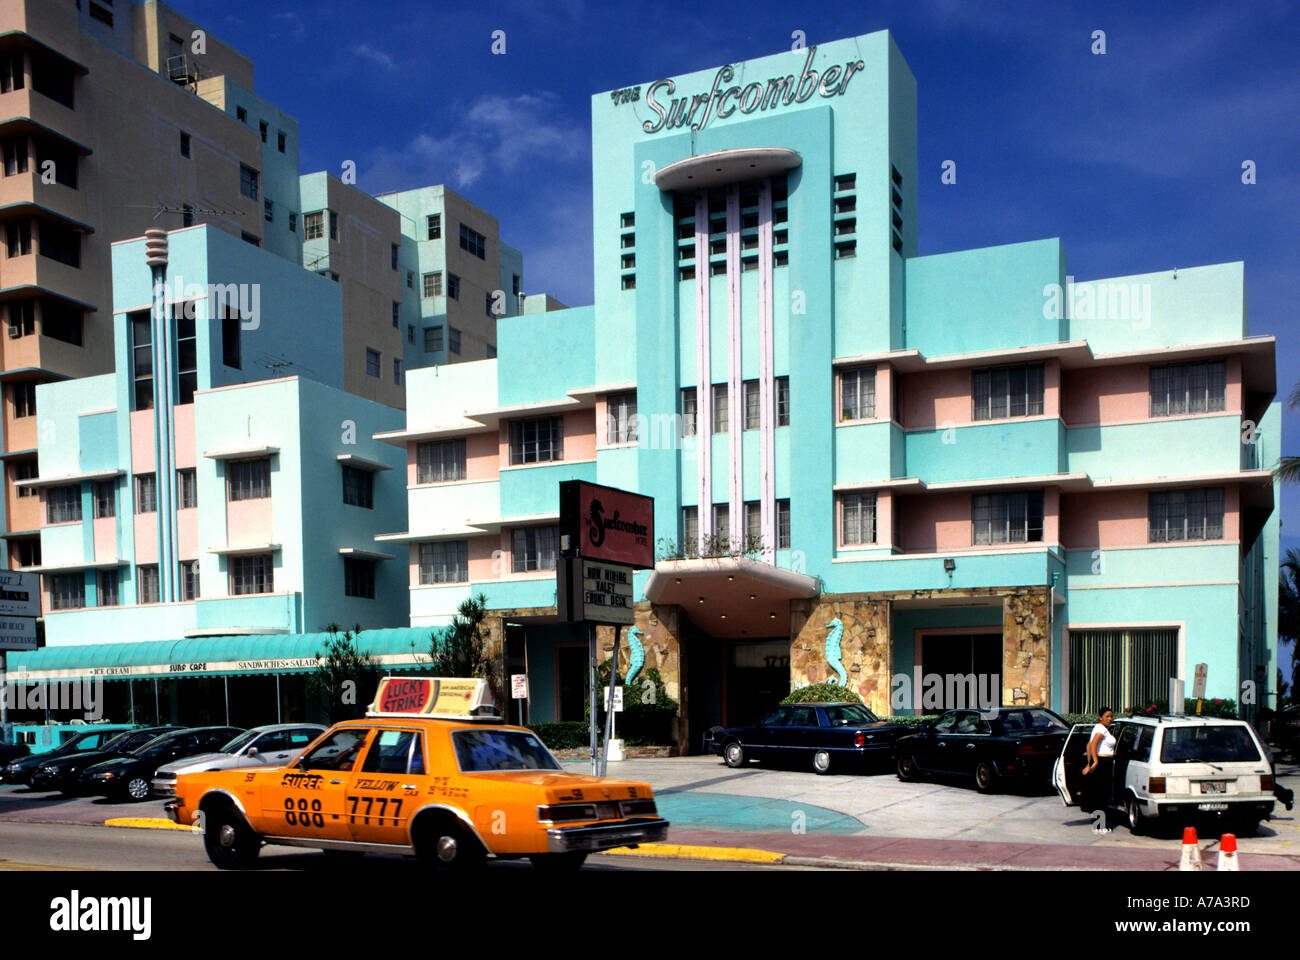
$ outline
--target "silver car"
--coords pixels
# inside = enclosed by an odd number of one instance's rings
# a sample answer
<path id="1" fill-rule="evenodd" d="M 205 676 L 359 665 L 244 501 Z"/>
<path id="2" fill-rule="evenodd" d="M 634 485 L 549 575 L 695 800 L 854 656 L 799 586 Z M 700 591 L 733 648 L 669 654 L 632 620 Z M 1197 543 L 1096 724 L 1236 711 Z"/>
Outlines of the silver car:
<path id="1" fill-rule="evenodd" d="M 169 798 L 174 796 L 178 774 L 184 773 L 250 767 L 280 766 L 289 763 L 305 747 L 320 736 L 326 729 L 323 725 L 308 723 L 291 723 L 259 726 L 248 730 L 224 745 L 220 751 L 191 756 L 159 767 L 152 781 L 152 791 L 155 796 Z"/>

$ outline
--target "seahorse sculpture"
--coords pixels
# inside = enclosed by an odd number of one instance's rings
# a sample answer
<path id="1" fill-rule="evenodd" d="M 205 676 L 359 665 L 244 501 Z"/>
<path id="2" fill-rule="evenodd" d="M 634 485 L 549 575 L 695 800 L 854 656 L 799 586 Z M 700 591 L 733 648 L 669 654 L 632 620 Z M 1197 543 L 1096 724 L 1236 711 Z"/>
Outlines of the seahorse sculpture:
<path id="1" fill-rule="evenodd" d="M 825 655 L 829 665 L 839 676 L 839 684 L 847 686 L 847 674 L 842 663 L 841 640 L 843 632 L 843 625 L 838 617 L 824 625 L 829 630 L 825 646 Z"/>
<path id="2" fill-rule="evenodd" d="M 629 668 L 624 683 L 631 684 L 636 676 L 642 669 L 644 662 L 644 648 L 640 638 L 642 634 L 636 626 L 631 626 L 628 631 L 627 637 L 629 646 Z"/>

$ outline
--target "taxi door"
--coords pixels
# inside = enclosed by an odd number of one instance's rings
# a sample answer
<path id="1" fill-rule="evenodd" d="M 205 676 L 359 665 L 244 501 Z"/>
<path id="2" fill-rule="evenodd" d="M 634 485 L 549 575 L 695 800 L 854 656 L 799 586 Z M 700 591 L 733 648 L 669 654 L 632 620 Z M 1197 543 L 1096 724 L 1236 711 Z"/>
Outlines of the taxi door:
<path id="1" fill-rule="evenodd" d="M 372 730 L 367 727 L 344 727 L 335 731 L 291 766 L 264 774 L 266 786 L 262 791 L 262 832 L 268 835 L 346 841 L 352 838 L 346 807 L 345 795 L 359 757 Z"/>
<path id="2" fill-rule="evenodd" d="M 372 739 L 360 767 L 353 775 L 345 794 L 347 816 L 352 838 L 358 842 L 409 845 L 409 822 L 427 771 L 422 730 L 380 727 Z"/>

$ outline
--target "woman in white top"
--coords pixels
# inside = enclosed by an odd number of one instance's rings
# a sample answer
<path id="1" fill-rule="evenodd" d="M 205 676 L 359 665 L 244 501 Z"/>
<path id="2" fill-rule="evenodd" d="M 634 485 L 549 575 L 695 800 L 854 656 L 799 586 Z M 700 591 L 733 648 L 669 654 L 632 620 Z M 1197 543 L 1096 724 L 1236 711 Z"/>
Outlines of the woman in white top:
<path id="1" fill-rule="evenodd" d="M 1084 793 L 1087 812 L 1101 810 L 1105 812 L 1105 831 L 1110 829 L 1110 809 L 1112 789 L 1113 759 L 1117 740 L 1109 730 L 1114 718 L 1113 711 L 1108 707 L 1103 707 L 1099 713 L 1099 720 L 1091 732 L 1087 748 L 1087 763 L 1082 772 L 1086 777 Z"/>

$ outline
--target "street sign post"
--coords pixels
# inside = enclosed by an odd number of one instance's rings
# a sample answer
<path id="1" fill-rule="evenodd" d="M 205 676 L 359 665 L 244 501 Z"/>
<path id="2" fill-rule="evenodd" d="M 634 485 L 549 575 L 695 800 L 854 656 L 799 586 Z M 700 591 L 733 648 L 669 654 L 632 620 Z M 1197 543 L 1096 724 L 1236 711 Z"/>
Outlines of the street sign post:
<path id="1" fill-rule="evenodd" d="M 0 571 L 0 742 L 8 741 L 8 732 L 7 651 L 35 651 L 40 644 L 36 627 L 37 618 L 41 615 L 40 575 L 13 571 Z"/>
<path id="2" fill-rule="evenodd" d="M 602 624 L 614 626 L 614 641 L 607 702 L 616 686 L 620 627 L 633 624 L 635 612 L 634 571 L 654 567 L 654 498 L 584 481 L 572 480 L 560 482 L 560 554 L 557 560 L 557 617 L 563 622 L 589 624 L 590 718 L 590 743 L 593 774 L 604 774 L 613 732 L 613 710 L 609 710 L 604 752 L 600 754 L 597 712 L 598 692 L 598 652 L 596 626 Z"/>
<path id="3" fill-rule="evenodd" d="M 1198 715 L 1201 709 L 1200 701 L 1204 699 L 1206 688 L 1206 681 L 1208 668 L 1206 663 L 1199 663 L 1195 667 L 1192 697 L 1198 700 L 1197 709 Z"/>

